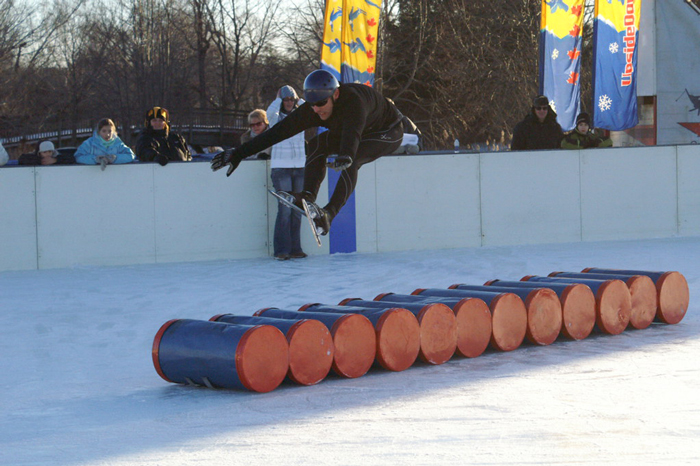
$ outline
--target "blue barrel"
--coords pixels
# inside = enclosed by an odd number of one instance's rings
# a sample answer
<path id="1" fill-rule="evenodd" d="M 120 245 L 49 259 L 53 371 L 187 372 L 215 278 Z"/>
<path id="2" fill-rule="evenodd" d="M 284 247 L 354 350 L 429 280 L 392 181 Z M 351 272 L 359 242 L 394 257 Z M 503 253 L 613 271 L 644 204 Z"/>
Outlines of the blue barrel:
<path id="1" fill-rule="evenodd" d="M 392 293 L 384 293 L 375 297 L 375 301 L 400 304 L 421 302 L 428 303 L 438 303 L 443 304 L 451 308 L 455 316 L 457 331 L 457 342 L 456 351 L 458 355 L 471 358 L 481 355 L 488 346 L 492 331 L 492 320 L 491 311 L 483 300 L 476 298 L 464 298 L 456 301 L 451 298 L 417 296 L 413 295 L 400 295 Z"/>
<path id="2" fill-rule="evenodd" d="M 580 340 L 589 336 L 595 325 L 596 312 L 595 301 L 595 296 L 590 288 L 583 284 L 555 283 L 537 283 L 524 281 L 506 281 L 494 279 L 485 283 L 489 288 L 493 287 L 495 291 L 507 292 L 516 289 L 535 289 L 545 287 L 554 291 L 559 297 L 562 309 L 562 324 L 561 333 L 568 338 L 575 340 Z M 454 284 L 451 288 L 461 286 Z"/>
<path id="3" fill-rule="evenodd" d="M 152 351 L 153 363 L 158 374 L 168 382 L 199 385 L 215 388 L 245 389 L 258 392 L 268 392 L 276 388 L 283 380 L 288 370 L 288 343 L 282 332 L 273 326 L 265 325 L 239 325 L 187 319 L 174 319 L 163 324 L 155 336 Z"/>
<path id="4" fill-rule="evenodd" d="M 551 272 L 549 276 L 560 278 L 566 278 L 573 279 L 585 284 L 587 280 L 596 280 L 603 281 L 613 279 L 617 279 L 623 281 L 628 287 L 631 297 L 631 310 L 629 323 L 633 328 L 642 329 L 649 327 L 653 321 L 657 313 L 657 294 L 655 285 L 650 277 L 643 275 L 634 275 L 630 276 L 613 274 L 608 275 L 604 274 L 564 272 Z"/>
<path id="5" fill-rule="evenodd" d="M 419 358 L 426 363 L 437 365 L 447 362 L 455 353 L 457 342 L 456 320 L 453 311 L 447 306 L 437 303 L 427 303 L 404 303 L 401 307 L 413 313 L 416 317 L 420 325 L 420 347 Z M 340 302 L 341 305 L 349 305 L 355 307 L 381 309 L 387 309 L 395 307 L 390 304 L 374 301 L 368 301 L 357 299 L 347 299 Z"/>
<path id="6" fill-rule="evenodd" d="M 276 318 L 296 320 L 315 319 L 325 324 L 329 329 L 333 338 L 334 350 L 334 356 L 332 368 L 335 373 L 343 377 L 354 378 L 362 376 L 371 368 L 376 356 L 376 339 L 374 327 L 370 321 L 364 316 L 356 314 L 341 314 L 302 312 L 291 310 L 283 310 L 275 308 L 267 308 L 257 311 L 254 315 Z"/>
<path id="7" fill-rule="evenodd" d="M 492 330 L 491 343 L 494 348 L 503 351 L 511 351 L 517 349 L 522 343 L 525 337 L 527 329 L 527 311 L 521 298 L 511 292 L 478 291 L 446 289 L 417 289 L 412 294 L 423 296 L 434 296 L 451 297 L 455 299 L 462 299 L 466 297 L 474 297 L 484 300 L 490 308 L 492 316 Z"/>
<path id="8" fill-rule="evenodd" d="M 628 325 L 631 312 L 631 295 L 626 284 L 620 280 L 614 279 L 604 281 L 588 280 L 584 283 L 593 291 L 596 297 L 596 325 L 600 331 L 608 334 L 615 335 L 622 333 Z M 582 283 L 576 279 L 550 277 L 527 276 L 521 280 L 539 283 Z"/>
<path id="9" fill-rule="evenodd" d="M 683 319 L 687 311 L 689 304 L 689 288 L 685 277 L 680 273 L 676 271 L 662 271 L 624 270 L 597 268 L 586 268 L 582 272 L 586 273 L 628 275 L 642 275 L 647 276 L 653 280 L 655 284 L 657 292 L 657 312 L 656 317 L 662 322 L 669 324 L 677 324 Z"/>
<path id="10" fill-rule="evenodd" d="M 209 320 L 217 322 L 248 325 L 272 325 L 284 333 L 289 346 L 289 365 L 288 376 L 293 382 L 303 385 L 313 385 L 323 380 L 329 374 L 333 361 L 334 348 L 331 334 L 327 327 L 318 320 L 308 319 L 296 321 L 292 320 L 253 316 L 240 316 L 231 314 L 215 315 Z"/>
<path id="11" fill-rule="evenodd" d="M 555 292 L 545 287 L 531 289 L 511 289 L 507 291 L 518 295 L 522 300 L 527 311 L 527 324 L 526 337 L 531 343 L 539 345 L 548 345 L 554 342 L 559 335 L 562 325 L 562 310 L 559 298 Z M 500 291 L 491 287 L 482 285 L 459 285 L 451 289 L 474 291 Z"/>
<path id="12" fill-rule="evenodd" d="M 308 304 L 299 309 L 303 312 L 324 313 L 337 313 L 342 314 L 349 313 L 365 315 L 374 326 L 376 335 L 376 362 L 385 369 L 393 371 L 403 371 L 412 365 L 417 358 L 420 350 L 420 327 L 416 318 L 410 311 L 398 307 L 386 309 L 371 309 L 348 306 L 318 304 Z"/>

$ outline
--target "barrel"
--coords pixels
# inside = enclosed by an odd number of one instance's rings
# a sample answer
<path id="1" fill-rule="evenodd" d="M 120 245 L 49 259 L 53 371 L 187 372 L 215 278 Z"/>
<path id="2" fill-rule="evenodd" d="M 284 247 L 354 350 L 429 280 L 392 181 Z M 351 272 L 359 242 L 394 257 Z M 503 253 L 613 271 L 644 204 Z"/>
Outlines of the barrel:
<path id="1" fill-rule="evenodd" d="M 152 349 L 153 363 L 158 374 L 167 382 L 201 385 L 213 388 L 245 389 L 262 393 L 271 391 L 280 385 L 288 371 L 288 343 L 283 333 L 272 325 L 243 325 L 185 319 L 174 319 L 163 324 L 155 336 Z"/>
<path id="2" fill-rule="evenodd" d="M 420 326 L 420 345 L 419 358 L 426 363 L 437 365 L 447 362 L 455 353 L 457 342 L 456 323 L 453 311 L 446 306 L 438 303 L 431 304 L 427 303 L 417 303 L 413 304 L 407 303 L 401 307 L 413 313 L 416 317 Z M 381 309 L 396 307 L 389 304 L 376 301 L 369 301 L 353 298 L 341 300 L 340 305 L 347 305 L 355 307 Z"/>
<path id="3" fill-rule="evenodd" d="M 662 322 L 669 324 L 677 324 L 683 319 L 687 311 L 689 303 L 689 288 L 686 279 L 681 273 L 674 271 L 665 271 L 661 272 L 636 270 L 622 270 L 598 268 L 585 268 L 582 272 L 587 273 L 627 275 L 642 275 L 647 276 L 653 280 L 655 284 L 657 292 L 657 318 Z"/>
<path id="4" fill-rule="evenodd" d="M 472 291 L 468 290 L 433 289 L 417 289 L 411 294 L 423 296 L 434 296 L 451 297 L 455 299 L 462 299 L 468 297 L 475 297 L 484 300 L 491 310 L 492 316 L 492 333 L 490 342 L 494 348 L 503 351 L 511 351 L 517 349 L 522 343 L 525 337 L 527 329 L 527 311 L 521 298 L 511 292 Z"/>
<path id="5" fill-rule="evenodd" d="M 589 336 L 595 325 L 595 296 L 588 286 L 582 284 L 552 283 L 543 284 L 518 281 L 506 281 L 494 279 L 485 283 L 485 285 L 498 291 L 505 292 L 523 288 L 532 289 L 544 287 L 551 289 L 558 295 L 562 309 L 562 321 L 561 334 L 568 338 L 575 340 L 580 340 Z"/>
<path id="6" fill-rule="evenodd" d="M 375 297 L 375 301 L 400 304 L 421 302 L 428 303 L 441 303 L 451 308 L 455 316 L 457 335 L 456 353 L 461 356 L 472 358 L 480 355 L 484 352 L 490 341 L 492 328 L 492 318 L 490 310 L 484 301 L 478 298 L 466 298 L 456 301 L 452 298 L 432 297 L 425 297 L 413 295 L 401 295 L 390 293 L 384 293 Z"/>
<path id="7" fill-rule="evenodd" d="M 600 331 L 608 334 L 615 335 L 622 333 L 627 326 L 629 322 L 631 310 L 631 296 L 628 288 L 626 284 L 620 280 L 612 279 L 613 280 L 602 281 L 588 280 L 585 284 L 592 290 L 596 297 L 596 325 Z M 525 276 L 520 280 L 541 283 L 550 283 L 554 282 L 567 283 L 576 283 L 576 279 L 549 277 Z"/>
<path id="8" fill-rule="evenodd" d="M 306 304 L 299 309 L 303 312 L 326 313 L 351 313 L 365 315 L 374 326 L 376 335 L 376 361 L 383 368 L 393 371 L 403 371 L 412 365 L 417 358 L 420 350 L 420 326 L 415 316 L 408 310 L 402 308 L 380 309 L 370 309 L 347 306 L 337 306 L 318 304 Z"/>
<path id="9" fill-rule="evenodd" d="M 618 279 L 626 283 L 630 292 L 631 298 L 631 307 L 629 324 L 634 328 L 639 329 L 645 329 L 652 323 L 656 315 L 657 309 L 657 295 L 654 283 L 648 276 L 642 275 L 635 275 L 631 276 L 617 275 L 594 274 L 567 272 L 552 272 L 548 276 L 563 278 L 572 278 L 585 284 L 587 280 L 601 280 Z"/>
<path id="10" fill-rule="evenodd" d="M 328 327 L 333 338 L 334 354 L 332 369 L 338 375 L 349 378 L 355 378 L 364 375 L 371 367 L 375 359 L 376 341 L 374 328 L 369 320 L 365 316 L 353 314 L 303 313 L 293 310 L 282 310 L 275 308 L 266 308 L 258 311 L 253 315 L 260 316 L 296 320 L 316 319 Z"/>
<path id="11" fill-rule="evenodd" d="M 234 324 L 255 325 L 272 325 L 284 333 L 289 346 L 289 367 L 287 375 L 290 380 L 301 385 L 313 385 L 323 380 L 329 374 L 333 361 L 334 348 L 330 332 L 324 324 L 317 320 L 309 319 L 296 321 L 285 319 L 279 319 L 267 317 L 241 316 L 230 314 L 222 314 L 211 317 L 210 321 Z"/>
<path id="12" fill-rule="evenodd" d="M 526 337 L 531 343 L 539 345 L 548 345 L 554 342 L 559 335 L 562 325 L 562 309 L 561 304 L 557 295 L 553 290 L 544 287 L 532 289 L 513 289 L 508 291 L 519 296 L 523 301 L 527 311 L 527 324 Z M 498 291 L 488 286 L 461 285 L 452 285 L 450 289 L 478 291 Z"/>

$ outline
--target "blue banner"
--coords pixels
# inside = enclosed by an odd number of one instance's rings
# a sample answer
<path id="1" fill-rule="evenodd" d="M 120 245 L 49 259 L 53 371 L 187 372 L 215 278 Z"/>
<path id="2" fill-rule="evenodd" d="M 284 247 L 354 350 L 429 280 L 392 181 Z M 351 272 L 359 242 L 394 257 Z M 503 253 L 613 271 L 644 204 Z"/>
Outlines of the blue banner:
<path id="1" fill-rule="evenodd" d="M 580 109 L 580 74 L 584 0 L 542 0 L 540 43 L 540 84 L 539 88 L 540 94 L 547 96 L 551 107 L 557 114 L 557 121 L 565 131 L 575 128 L 575 121 Z"/>
<path id="2" fill-rule="evenodd" d="M 637 63 L 641 0 L 596 0 L 594 28 L 593 105 L 593 126 L 616 131 L 632 128 L 638 124 L 637 99 Z"/>

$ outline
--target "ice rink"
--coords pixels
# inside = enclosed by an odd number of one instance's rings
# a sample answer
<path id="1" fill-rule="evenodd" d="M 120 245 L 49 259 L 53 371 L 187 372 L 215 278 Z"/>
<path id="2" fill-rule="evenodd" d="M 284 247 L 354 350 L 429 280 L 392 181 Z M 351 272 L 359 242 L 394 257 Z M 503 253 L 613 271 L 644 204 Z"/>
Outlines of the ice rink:
<path id="1" fill-rule="evenodd" d="M 0 464 L 9 466 L 40 465 L 282 465 L 609 464 L 700 464 L 700 238 L 667 239 L 322 256 L 283 262 L 266 259 L 112 267 L 93 267 L 0 273 L 1 389 Z M 150 348 L 160 325 L 173 318 L 206 319 L 221 312 L 248 315 L 263 307 L 294 309 L 311 302 L 334 304 L 348 297 L 372 299 L 381 292 L 409 293 L 417 288 L 445 288 L 454 283 L 480 284 L 491 279 L 519 280 L 524 275 L 545 275 L 553 271 L 579 271 L 585 267 L 680 271 L 690 286 L 690 307 L 684 320 L 676 325 L 655 324 L 644 330 L 627 330 L 616 336 L 593 334 L 583 341 L 558 340 L 548 347 L 525 344 L 511 353 L 490 350 L 474 359 L 457 358 L 437 367 L 418 363 L 406 371 L 394 373 L 375 369 L 355 380 L 330 376 L 316 386 L 298 386 L 286 382 L 270 393 L 207 389 L 166 383 L 154 370 Z"/>

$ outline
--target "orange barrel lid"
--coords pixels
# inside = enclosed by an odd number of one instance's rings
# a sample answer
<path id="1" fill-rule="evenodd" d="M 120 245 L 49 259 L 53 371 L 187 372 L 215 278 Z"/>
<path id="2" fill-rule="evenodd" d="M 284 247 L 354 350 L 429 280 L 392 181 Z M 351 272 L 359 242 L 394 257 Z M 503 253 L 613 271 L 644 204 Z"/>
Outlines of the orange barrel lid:
<path id="1" fill-rule="evenodd" d="M 596 296 L 596 304 L 597 310 L 596 319 L 596 323 L 599 329 L 605 333 L 616 335 L 622 333 L 629 323 L 631 311 L 631 296 L 629 289 L 625 283 L 618 279 L 614 279 L 603 282 L 598 289 Z"/>
<path id="2" fill-rule="evenodd" d="M 527 328 L 526 335 L 529 341 L 535 344 L 542 345 L 548 345 L 554 342 L 557 338 L 561 330 L 562 324 L 562 307 L 559 299 L 557 295 L 553 290 L 545 288 L 540 288 L 531 290 L 524 302 L 527 312 Z"/>
<path id="3" fill-rule="evenodd" d="M 493 316 L 492 325 L 493 327 L 491 341 L 492 346 L 502 351 L 511 351 L 516 349 L 523 343 L 527 329 L 527 311 L 522 299 L 513 293 L 505 292 L 493 299 L 490 304 L 490 308 Z"/>
<path id="4" fill-rule="evenodd" d="M 288 343 L 283 333 L 278 329 L 269 325 L 258 325 L 248 330 L 241 338 L 236 349 L 235 362 L 237 372 L 240 382 L 249 390 L 263 393 L 271 391 L 281 384 L 288 372 Z"/>
<path id="5" fill-rule="evenodd" d="M 467 297 L 453 304 L 444 303 L 452 308 L 455 315 L 457 327 L 457 353 L 462 356 L 471 358 L 476 357 L 482 354 L 488 346 L 492 332 L 492 316 L 489 307 L 482 299 Z"/>
<path id="6" fill-rule="evenodd" d="M 657 317 L 663 322 L 669 324 L 677 324 L 683 319 L 687 311 L 689 304 L 689 288 L 686 280 L 684 276 L 678 272 L 673 271 L 666 272 L 656 281 L 656 285 L 658 297 L 658 306 Z"/>

